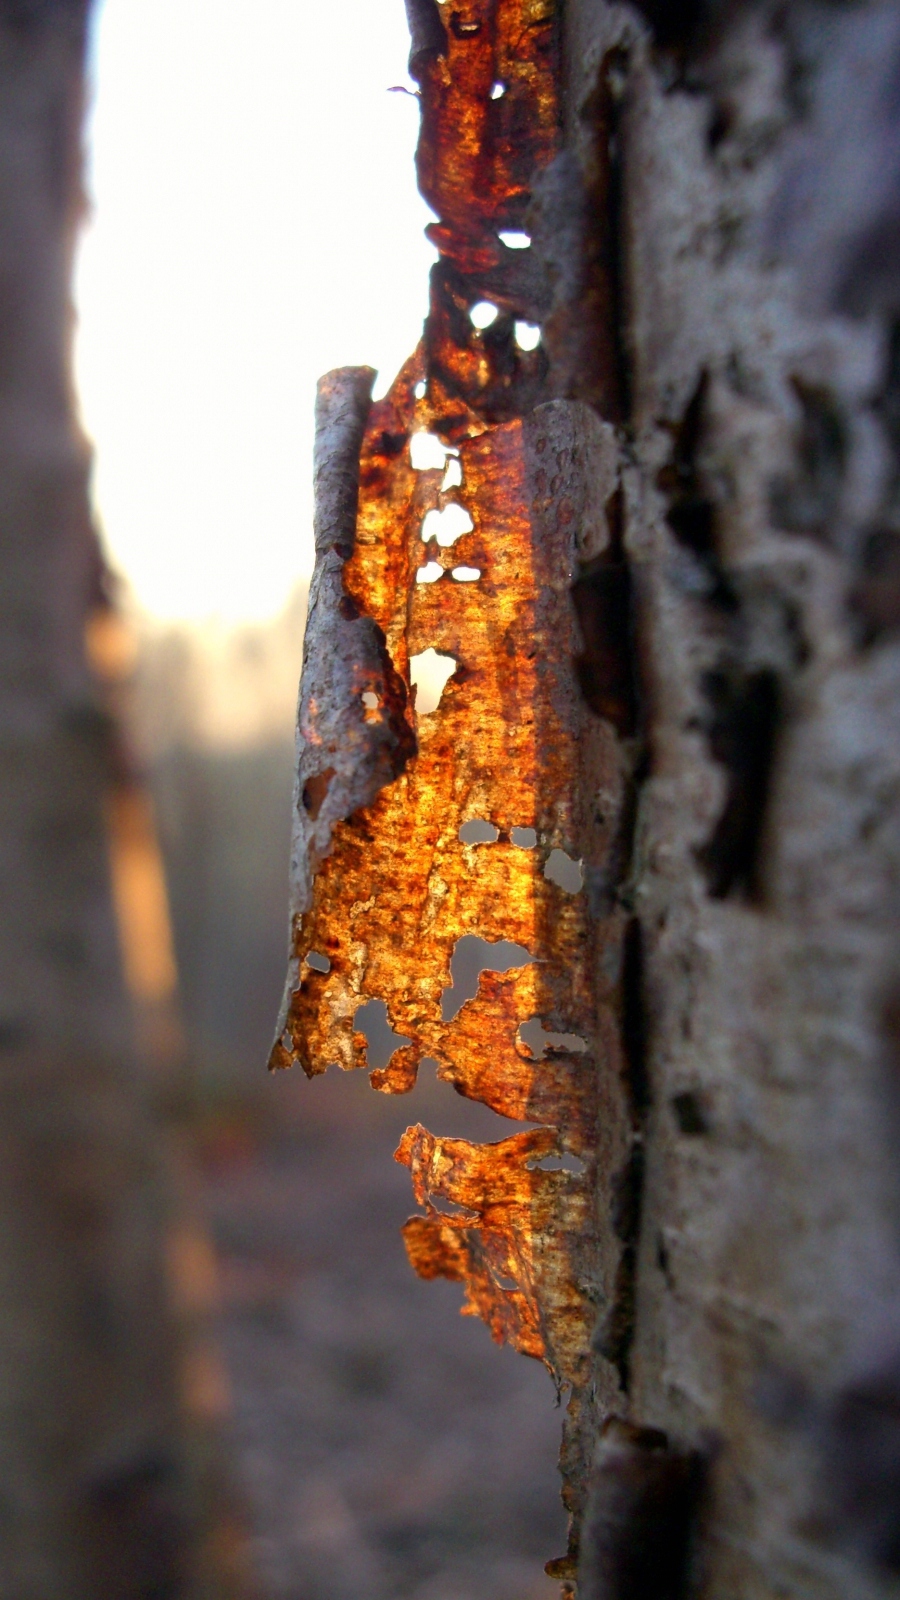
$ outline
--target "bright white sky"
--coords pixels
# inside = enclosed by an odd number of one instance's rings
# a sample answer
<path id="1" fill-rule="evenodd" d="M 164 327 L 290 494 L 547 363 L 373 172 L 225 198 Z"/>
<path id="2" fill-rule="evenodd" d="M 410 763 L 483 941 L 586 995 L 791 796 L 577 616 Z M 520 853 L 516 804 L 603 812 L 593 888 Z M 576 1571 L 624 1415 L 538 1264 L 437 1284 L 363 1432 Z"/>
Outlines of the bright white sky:
<path id="1" fill-rule="evenodd" d="M 417 100 L 388 89 L 406 83 L 407 35 L 403 0 L 153 0 L 103 0 L 95 20 L 94 105 L 89 131 L 92 220 L 82 240 L 77 268 L 77 377 L 85 424 L 96 445 L 95 495 L 110 557 L 143 609 L 161 620 L 259 621 L 277 612 L 311 564 L 311 450 L 315 379 L 336 364 L 367 363 L 379 369 L 381 393 L 418 340 L 427 302 L 428 267 L 435 254 L 421 234 L 430 214 L 416 191 L 412 160 L 418 125 Z"/>

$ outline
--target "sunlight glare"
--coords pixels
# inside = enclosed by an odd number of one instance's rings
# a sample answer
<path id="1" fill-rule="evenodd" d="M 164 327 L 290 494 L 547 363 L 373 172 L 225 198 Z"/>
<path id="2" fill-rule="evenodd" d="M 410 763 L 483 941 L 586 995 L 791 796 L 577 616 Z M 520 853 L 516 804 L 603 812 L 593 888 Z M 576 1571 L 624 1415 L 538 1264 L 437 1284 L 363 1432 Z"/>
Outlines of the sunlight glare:
<path id="1" fill-rule="evenodd" d="M 253 7 L 199 0 L 160 0 L 153 6 L 105 0 L 95 16 L 88 180 L 93 215 L 81 242 L 76 271 L 76 378 L 85 426 L 96 446 L 95 495 L 108 553 L 142 609 L 157 619 L 247 621 L 275 615 L 311 567 L 313 405 L 317 377 L 332 366 L 361 363 L 379 368 L 379 394 L 417 344 L 427 306 L 428 268 L 436 253 L 422 236 L 431 214 L 417 193 L 413 165 L 419 102 L 390 88 L 405 83 L 408 42 L 403 6 L 350 1 L 339 7 L 298 7 L 294 0 L 261 0 Z"/>

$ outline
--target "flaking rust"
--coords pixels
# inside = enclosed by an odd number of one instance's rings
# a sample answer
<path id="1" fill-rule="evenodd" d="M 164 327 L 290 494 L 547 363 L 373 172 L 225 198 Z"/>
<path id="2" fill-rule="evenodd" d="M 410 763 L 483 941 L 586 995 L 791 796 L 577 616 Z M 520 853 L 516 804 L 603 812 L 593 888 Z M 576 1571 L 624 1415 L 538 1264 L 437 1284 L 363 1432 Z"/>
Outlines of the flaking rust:
<path id="1" fill-rule="evenodd" d="M 370 1080 L 382 1092 L 408 1092 L 425 1055 L 457 1091 L 533 1128 L 488 1146 L 409 1128 L 396 1155 L 409 1168 L 420 1212 L 404 1228 L 409 1260 L 423 1277 L 448 1276 L 465 1284 L 465 1312 L 482 1316 L 497 1339 L 545 1362 L 568 1402 L 562 1461 L 565 1501 L 573 1516 L 573 1548 L 553 1569 L 571 1576 L 586 1477 L 584 1442 L 617 1399 L 619 1374 L 596 1350 L 615 1308 L 623 1258 L 604 1189 L 628 1162 L 630 1135 L 621 1033 L 619 969 L 624 919 L 608 886 L 609 863 L 619 850 L 627 764 L 613 723 L 592 713 L 579 690 L 576 661 L 585 654 L 570 590 L 584 563 L 601 557 L 612 541 L 604 506 L 616 487 L 614 434 L 586 405 L 550 398 L 544 351 L 518 348 L 515 319 L 538 321 L 546 308 L 534 249 L 510 250 L 498 234 L 524 228 L 533 178 L 558 150 L 556 17 L 550 0 L 464 0 L 439 7 L 417 0 L 411 8 L 412 69 L 422 90 L 419 184 L 440 220 L 428 230 L 439 251 L 423 341 L 384 399 L 370 405 L 371 371 L 348 368 L 321 381 L 318 407 L 316 557 L 299 706 L 290 971 L 271 1066 L 301 1064 L 307 1075 L 365 1066 L 365 1039 L 355 1028 L 356 1011 L 369 999 L 381 999 L 403 1044 Z M 506 973 L 482 972 L 477 993 L 448 1021 L 441 1010 L 456 942 L 466 934 L 519 943 L 532 959 Z M 418 716 L 409 682 L 409 659 L 431 647 L 456 663 L 436 711 Z M 428 432 L 457 453 L 462 482 L 444 491 L 442 471 L 413 469 L 409 439 Z M 473 527 L 448 546 L 422 540 L 425 513 L 453 502 L 465 508 Z M 534 1017 L 585 1045 L 535 1057 L 517 1034 Z M 585 888 L 575 894 L 544 874 L 554 848 L 584 863 Z M 476 817 L 500 830 L 489 846 L 462 843 L 459 828 Z M 483 298 L 499 307 L 495 324 L 479 334 L 468 313 Z M 513 842 L 512 830 L 528 828 L 538 837 L 534 849 Z M 568 1153 L 582 1171 L 544 1164 Z M 480 574 L 471 582 L 452 576 L 460 567 Z"/>

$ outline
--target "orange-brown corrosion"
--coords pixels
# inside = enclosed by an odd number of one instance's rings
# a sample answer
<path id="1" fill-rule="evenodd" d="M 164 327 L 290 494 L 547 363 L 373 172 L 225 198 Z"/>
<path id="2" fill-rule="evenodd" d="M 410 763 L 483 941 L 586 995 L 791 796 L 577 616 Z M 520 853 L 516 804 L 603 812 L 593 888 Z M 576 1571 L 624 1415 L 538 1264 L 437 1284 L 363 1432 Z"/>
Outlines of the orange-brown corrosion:
<path id="1" fill-rule="evenodd" d="M 571 1386 L 572 1428 L 597 1383 L 591 1333 L 614 1298 L 618 1260 L 598 1225 L 597 1158 L 615 1144 L 623 1072 L 617 977 L 622 916 L 603 902 L 602 867 L 614 851 L 623 781 L 615 731 L 589 710 L 578 688 L 576 662 L 584 650 L 570 591 L 581 556 L 601 557 L 609 535 L 601 512 L 589 530 L 577 490 L 579 429 L 602 426 L 546 396 L 544 352 L 520 350 L 513 335 L 516 318 L 539 320 L 540 296 L 530 250 L 509 250 L 498 234 L 523 227 L 532 177 L 557 151 L 555 16 L 550 0 L 449 0 L 426 15 L 429 46 L 412 60 L 423 91 L 419 182 L 441 220 L 429 230 L 443 257 L 433 271 L 431 309 L 422 343 L 385 398 L 370 406 L 357 456 L 364 376 L 352 371 L 324 380 L 322 438 L 343 437 L 329 495 L 358 494 L 354 527 L 343 533 L 327 507 L 317 514 L 317 566 L 301 694 L 292 975 L 271 1065 L 301 1064 L 308 1075 L 365 1066 L 365 1040 L 354 1019 L 366 1000 L 380 999 L 402 1044 L 371 1082 L 386 1093 L 410 1090 L 426 1055 L 455 1090 L 533 1128 L 486 1147 L 409 1128 L 396 1157 L 409 1167 L 420 1211 L 404 1229 L 408 1253 L 417 1273 L 461 1280 L 468 1312 L 483 1316 L 494 1336 L 547 1363 L 559 1387 Z M 445 1002 L 457 940 L 515 941 L 527 954 L 511 972 L 482 971 L 476 996 L 457 1008 Z M 455 664 L 436 710 L 418 716 L 409 685 L 410 660 L 431 648 Z M 414 470 L 409 440 L 422 431 L 436 436 L 459 465 L 448 488 L 441 469 Z M 380 760 L 373 799 L 348 811 L 333 798 L 356 781 L 340 766 L 350 748 L 363 781 Z M 472 525 L 450 542 L 422 534 L 427 512 L 461 506 Z M 535 1018 L 565 1042 L 536 1055 L 520 1038 L 520 1026 Z M 468 310 L 484 297 L 500 308 L 494 326 L 479 334 Z M 494 843 L 463 843 L 459 829 L 477 818 L 498 830 Z M 579 1450 L 571 1444 L 564 1462 L 570 1507 L 578 1507 Z M 545 870 L 554 850 L 569 857 L 566 887 Z M 354 662 L 354 628 L 368 651 Z"/>

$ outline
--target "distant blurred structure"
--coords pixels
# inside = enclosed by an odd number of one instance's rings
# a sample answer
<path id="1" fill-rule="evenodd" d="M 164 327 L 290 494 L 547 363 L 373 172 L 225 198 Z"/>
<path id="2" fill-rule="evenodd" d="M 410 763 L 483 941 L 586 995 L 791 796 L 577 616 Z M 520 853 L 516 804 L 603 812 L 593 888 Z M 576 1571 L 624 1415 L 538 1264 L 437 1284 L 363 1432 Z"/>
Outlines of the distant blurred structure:
<path id="1" fill-rule="evenodd" d="M 112 726 L 114 755 L 106 811 L 109 836 L 113 900 L 125 978 L 135 1016 L 139 1048 L 149 1064 L 157 1092 L 171 1091 L 183 1065 L 184 1044 L 178 1008 L 177 977 L 164 868 L 158 841 L 151 797 L 129 739 L 131 721 L 130 689 L 136 658 L 136 643 L 131 629 L 114 603 L 97 604 L 88 616 L 86 635 L 87 660 L 98 682 Z"/>
<path id="2" fill-rule="evenodd" d="M 139 624 L 140 648 L 134 691 L 136 737 L 149 770 L 168 877 L 193 1091 L 204 1101 L 258 1099 L 267 1087 L 263 1065 L 270 1042 L 272 1006 L 278 1002 L 287 926 L 285 871 L 289 847 L 293 757 L 293 725 L 306 599 L 301 588 L 283 614 L 270 624 L 234 629 L 159 629 Z"/>
<path id="3" fill-rule="evenodd" d="M 180 1052 L 164 893 L 149 809 L 137 773 L 129 770 L 108 689 L 88 667 L 85 636 L 109 680 L 116 676 L 115 625 L 87 503 L 90 453 L 74 422 L 70 378 L 70 264 L 82 206 L 80 141 L 87 6 L 84 0 L 11 0 L 0 7 L 0 462 L 0 881 L 5 914 L 0 933 L 0 1589 L 3 1600 L 236 1600 L 247 1593 L 238 1534 L 223 1495 L 215 1433 L 223 1412 L 222 1370 L 208 1341 L 210 1254 L 192 1214 L 173 1127 L 146 1069 L 152 1061 L 175 1063 Z M 150 1023 L 138 1044 L 134 1021 Z"/>
<path id="4" fill-rule="evenodd" d="M 268 622 L 228 625 L 215 621 L 199 625 L 162 625 L 136 612 L 131 618 L 136 651 L 133 702 L 136 736 L 143 755 L 154 761 L 177 745 L 221 749 L 244 749 L 292 739 L 307 599 L 307 586 L 299 585 L 280 615 Z"/>

